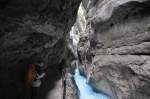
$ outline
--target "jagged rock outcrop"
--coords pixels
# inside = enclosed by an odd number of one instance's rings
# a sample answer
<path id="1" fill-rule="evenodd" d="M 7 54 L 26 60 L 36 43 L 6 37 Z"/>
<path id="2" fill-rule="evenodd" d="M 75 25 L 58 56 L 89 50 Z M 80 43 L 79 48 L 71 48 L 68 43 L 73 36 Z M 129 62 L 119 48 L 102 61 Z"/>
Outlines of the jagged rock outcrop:
<path id="1" fill-rule="evenodd" d="M 80 38 L 78 46 L 79 55 L 83 64 L 83 68 L 91 68 L 92 64 L 93 66 L 89 73 L 88 69 L 82 69 L 86 74 L 90 73 L 90 82 L 95 88 L 104 92 L 110 95 L 114 99 L 150 99 L 150 91 L 149 93 L 150 87 L 150 1 L 148 0 L 82 0 L 82 6 L 84 9 L 86 14 L 82 17 L 85 17 L 86 22 L 85 29 L 81 29 L 80 34 Z M 80 26 L 80 21 L 78 19 L 76 23 Z M 75 27 L 79 30 L 82 27 Z M 82 19 L 81 16 L 79 16 L 81 20 Z"/>
<path id="2" fill-rule="evenodd" d="M 74 22 L 76 18 L 76 14 L 78 7 L 80 3 L 80 0 L 1 0 L 0 3 L 0 61 L 0 98 L 3 99 L 45 99 L 49 91 L 55 86 L 55 82 L 61 78 L 61 70 L 68 64 L 70 55 L 68 50 L 66 46 L 66 37 Z M 28 68 L 29 64 L 35 64 L 40 63 L 44 64 L 44 68 L 46 68 L 46 76 L 42 80 L 42 84 L 40 88 L 27 89 L 24 85 L 24 75 Z M 51 97 L 51 99 L 56 99 L 56 97 Z"/>

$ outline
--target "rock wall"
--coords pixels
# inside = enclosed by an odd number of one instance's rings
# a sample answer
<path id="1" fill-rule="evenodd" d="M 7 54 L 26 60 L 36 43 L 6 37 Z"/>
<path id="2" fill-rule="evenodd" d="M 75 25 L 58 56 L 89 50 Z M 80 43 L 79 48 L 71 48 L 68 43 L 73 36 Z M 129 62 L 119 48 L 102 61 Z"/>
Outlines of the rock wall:
<path id="1" fill-rule="evenodd" d="M 71 56 L 69 51 L 66 46 L 66 36 L 71 28 L 76 18 L 76 14 L 78 7 L 80 3 L 80 0 L 1 0 L 0 3 L 0 61 L 0 98 L 3 99 L 45 99 L 49 91 L 50 91 L 54 88 L 56 80 L 60 80 L 62 74 L 61 73 L 62 69 L 67 66 L 72 56 Z M 30 65 L 31 64 L 37 64 L 42 63 L 46 71 L 46 76 L 42 79 L 42 83 L 41 87 L 37 88 L 26 88 L 24 85 L 24 77 L 25 73 Z M 56 99 L 56 97 L 51 97 L 51 99 Z"/>
<path id="2" fill-rule="evenodd" d="M 72 58 L 72 56 L 67 47 L 67 35 L 76 19 L 76 15 L 80 0 L 9 0 L 1 0 L 0 3 L 0 75 L 0 98 L 4 99 L 8 99 L 12 98 L 17 99 L 57 99 L 61 98 L 66 99 L 76 99 L 77 94 L 75 89 L 69 76 L 65 77 L 67 82 L 63 82 L 62 73 L 63 68 L 68 66 Z M 150 0 L 82 0 L 83 11 L 78 13 L 78 17 L 73 30 L 76 34 L 77 40 L 79 39 L 79 44 L 72 45 L 73 51 L 77 47 L 78 51 L 75 55 L 79 54 L 79 59 L 82 64 L 82 72 L 86 74 L 94 88 L 103 92 L 109 95 L 114 99 L 150 99 L 150 22 Z M 38 88 L 28 88 L 25 86 L 24 77 L 26 72 L 31 64 L 38 64 L 42 64 L 46 74 L 42 81 L 42 85 Z"/>
<path id="3" fill-rule="evenodd" d="M 84 9 L 86 14 L 84 16 L 86 20 L 85 29 L 80 31 L 81 36 L 79 41 L 78 48 L 80 58 L 83 65 L 83 71 L 86 75 L 90 75 L 90 83 L 98 90 L 100 90 L 110 95 L 114 99 L 150 99 L 150 91 L 149 93 L 150 87 L 150 1 L 148 0 L 83 0 L 82 5 Z M 79 24 L 81 23 L 75 22 Z"/>

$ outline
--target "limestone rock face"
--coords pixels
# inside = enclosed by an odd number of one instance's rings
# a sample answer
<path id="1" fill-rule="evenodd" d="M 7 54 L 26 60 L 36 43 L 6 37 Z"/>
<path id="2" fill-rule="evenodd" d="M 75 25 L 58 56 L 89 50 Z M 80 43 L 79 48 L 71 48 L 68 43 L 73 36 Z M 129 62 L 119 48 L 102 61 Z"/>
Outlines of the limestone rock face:
<path id="1" fill-rule="evenodd" d="M 76 18 L 76 14 L 78 7 L 80 3 L 80 0 L 1 0 L 0 3 L 0 98 L 3 99 L 45 99 L 49 91 L 55 86 L 55 82 L 60 79 L 62 69 L 68 65 L 70 55 L 68 50 L 66 46 L 66 36 L 68 33 Z M 42 63 L 44 67 L 46 74 L 44 78 L 42 79 L 42 83 L 41 87 L 37 88 L 29 89 L 24 86 L 24 77 L 29 65 L 32 64 L 36 64 L 38 63 Z M 56 99 L 54 96 L 52 99 Z"/>
<path id="2" fill-rule="evenodd" d="M 66 83 L 62 76 L 62 70 L 69 65 L 73 56 L 69 51 L 67 47 L 68 44 L 67 39 L 67 35 L 71 29 L 72 26 L 75 21 L 80 0 L 1 0 L 0 3 L 0 72 L 0 98 L 3 99 L 65 99 L 76 99 L 77 91 L 69 76 L 64 75 L 66 79 Z M 89 81 L 95 89 L 99 90 L 109 95 L 113 99 L 150 99 L 150 26 L 150 0 L 82 0 L 82 9 L 80 9 L 76 22 L 72 30 L 73 34 L 76 39 L 74 45 L 69 45 L 77 59 L 79 55 L 79 59 L 82 64 L 81 71 L 86 74 L 89 79 Z M 30 65 L 40 64 L 43 64 L 43 69 L 45 72 L 45 76 L 42 80 L 41 86 L 37 88 L 26 87 L 25 84 L 24 77 Z M 78 53 L 75 51 L 78 50 Z"/>
<path id="3" fill-rule="evenodd" d="M 80 31 L 81 36 L 78 45 L 79 55 L 83 64 L 91 64 L 86 66 L 87 68 L 91 68 L 93 63 L 94 66 L 90 73 L 90 81 L 95 88 L 99 90 L 103 91 L 108 94 L 114 99 L 150 99 L 150 41 L 150 0 L 83 0 L 82 5 L 84 9 L 86 14 L 84 15 L 86 22 L 84 30 Z M 87 69 L 83 69 L 86 74 L 88 74 Z"/>

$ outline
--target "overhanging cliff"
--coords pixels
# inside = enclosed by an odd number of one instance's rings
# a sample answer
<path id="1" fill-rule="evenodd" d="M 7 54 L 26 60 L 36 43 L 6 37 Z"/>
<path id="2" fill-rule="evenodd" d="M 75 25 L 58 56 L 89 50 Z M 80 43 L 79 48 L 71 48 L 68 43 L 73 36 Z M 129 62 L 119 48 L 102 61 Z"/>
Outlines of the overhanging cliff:
<path id="1" fill-rule="evenodd" d="M 72 56 L 70 55 L 68 50 L 66 46 L 66 36 L 68 33 L 76 18 L 76 14 L 78 7 L 80 3 L 80 0 L 1 0 L 0 3 L 0 61 L 0 98 L 3 99 L 45 99 L 48 93 L 55 85 L 56 80 L 60 79 L 62 69 L 67 66 L 68 63 Z M 32 91 L 30 88 L 26 88 L 24 78 L 27 74 L 27 80 L 33 80 L 29 76 L 33 74 L 29 72 L 34 72 L 33 68 L 30 68 L 31 65 L 39 64 L 43 64 L 43 68 L 45 69 L 46 74 L 42 81 L 42 85 L 38 88 L 34 88 Z"/>

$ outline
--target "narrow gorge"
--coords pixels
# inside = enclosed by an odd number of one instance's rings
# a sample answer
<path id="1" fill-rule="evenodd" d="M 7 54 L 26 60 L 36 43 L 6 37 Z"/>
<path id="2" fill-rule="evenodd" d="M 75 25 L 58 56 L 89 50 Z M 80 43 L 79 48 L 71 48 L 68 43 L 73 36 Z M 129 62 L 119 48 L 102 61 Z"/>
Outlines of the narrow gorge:
<path id="1" fill-rule="evenodd" d="M 150 99 L 150 0 L 1 0 L 0 3 L 0 99 Z"/>

